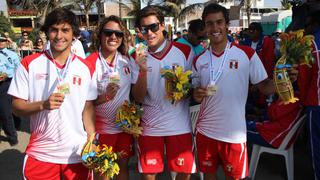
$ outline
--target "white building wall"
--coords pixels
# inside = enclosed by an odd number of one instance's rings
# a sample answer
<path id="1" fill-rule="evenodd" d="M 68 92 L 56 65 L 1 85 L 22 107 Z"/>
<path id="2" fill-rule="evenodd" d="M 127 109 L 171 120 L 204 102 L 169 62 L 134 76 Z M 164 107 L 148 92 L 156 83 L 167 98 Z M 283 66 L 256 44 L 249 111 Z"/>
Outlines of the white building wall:
<path id="1" fill-rule="evenodd" d="M 5 0 L 0 0 L 0 11 L 2 11 L 7 18 L 8 16 L 8 10 L 7 1 Z"/>

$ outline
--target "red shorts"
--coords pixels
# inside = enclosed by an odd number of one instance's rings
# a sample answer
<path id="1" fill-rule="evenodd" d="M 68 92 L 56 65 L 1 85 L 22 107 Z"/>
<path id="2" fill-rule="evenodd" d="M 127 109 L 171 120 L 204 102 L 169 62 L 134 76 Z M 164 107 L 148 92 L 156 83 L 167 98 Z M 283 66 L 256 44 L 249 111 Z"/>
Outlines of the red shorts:
<path id="1" fill-rule="evenodd" d="M 86 180 L 91 178 L 89 178 L 90 176 L 89 171 L 82 163 L 72 164 L 58 164 L 40 161 L 33 158 L 27 155 L 25 157 L 24 168 L 23 172 L 25 179 L 40 180 L 60 180 L 61 176 L 66 180 L 71 180 L 75 179 L 80 180 Z"/>
<path id="2" fill-rule="evenodd" d="M 196 138 L 197 154 L 199 164 L 199 168 L 201 172 L 206 173 L 216 173 L 217 167 L 221 164 L 223 168 L 226 175 L 237 179 L 241 179 L 245 178 L 248 174 L 248 164 L 246 143 L 231 143 L 223 142 L 218 140 L 212 139 L 197 132 Z"/>
<path id="3" fill-rule="evenodd" d="M 138 155 L 139 159 L 138 164 L 138 168 L 140 173 L 158 173 L 163 171 L 164 165 L 164 151 L 166 154 L 168 165 L 169 170 L 176 172 L 187 173 L 196 173 L 196 166 L 194 161 L 193 148 L 192 137 L 191 132 L 187 134 L 178 135 L 170 136 L 140 136 L 138 139 Z"/>
<path id="4" fill-rule="evenodd" d="M 132 135 L 122 132 L 123 133 L 113 134 L 99 134 L 99 142 L 101 145 L 104 144 L 108 146 L 112 146 L 114 152 L 123 152 L 122 158 L 128 158 L 133 155 L 133 139 Z"/>

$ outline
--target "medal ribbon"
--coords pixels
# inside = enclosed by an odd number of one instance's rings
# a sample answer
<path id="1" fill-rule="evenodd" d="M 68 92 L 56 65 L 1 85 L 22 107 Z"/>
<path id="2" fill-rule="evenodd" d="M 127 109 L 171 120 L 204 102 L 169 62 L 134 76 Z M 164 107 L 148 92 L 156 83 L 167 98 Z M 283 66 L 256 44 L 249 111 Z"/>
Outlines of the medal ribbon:
<path id="1" fill-rule="evenodd" d="M 106 60 L 102 54 L 101 48 L 99 48 L 99 57 L 102 62 L 103 68 L 104 73 L 108 70 L 109 73 L 113 73 L 117 72 L 117 66 L 118 60 L 117 55 L 118 57 L 118 52 L 116 52 L 116 54 L 114 58 L 115 58 L 115 63 L 114 68 L 110 67 L 107 63 Z"/>
<path id="2" fill-rule="evenodd" d="M 165 48 L 167 41 L 168 40 L 164 40 L 160 47 L 155 51 L 153 52 L 149 51 L 150 54 L 155 54 L 160 52 L 163 51 L 164 47 Z"/>
<path id="3" fill-rule="evenodd" d="M 53 56 L 53 54 L 51 50 L 51 49 L 46 50 L 48 51 L 48 53 L 51 57 L 52 58 L 55 65 L 56 70 L 58 77 L 58 81 L 59 85 L 61 85 L 63 80 L 65 79 L 68 71 L 69 71 L 69 67 L 72 60 L 71 59 L 73 58 L 73 54 L 71 53 L 68 58 L 66 62 L 66 64 L 64 68 L 59 71 L 59 69 L 56 61 Z"/>
<path id="4" fill-rule="evenodd" d="M 212 48 L 210 48 L 210 83 L 214 85 L 215 85 L 220 78 L 223 73 L 223 68 L 225 64 L 226 59 L 228 51 L 230 47 L 230 43 L 228 42 L 225 49 L 223 56 L 222 62 L 221 62 L 218 70 L 215 74 L 214 70 L 213 65 Z"/>

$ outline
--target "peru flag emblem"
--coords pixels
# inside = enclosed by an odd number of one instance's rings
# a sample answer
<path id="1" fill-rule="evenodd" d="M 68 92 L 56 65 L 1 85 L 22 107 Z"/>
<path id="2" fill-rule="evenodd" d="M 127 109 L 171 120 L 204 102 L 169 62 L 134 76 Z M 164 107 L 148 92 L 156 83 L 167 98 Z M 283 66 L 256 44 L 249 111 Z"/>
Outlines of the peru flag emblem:
<path id="1" fill-rule="evenodd" d="M 76 75 L 74 75 L 73 78 L 73 84 L 76 85 L 80 86 L 81 84 L 81 77 Z"/>
<path id="2" fill-rule="evenodd" d="M 238 61 L 236 60 L 231 60 L 229 63 L 229 68 L 232 69 L 238 69 Z"/>

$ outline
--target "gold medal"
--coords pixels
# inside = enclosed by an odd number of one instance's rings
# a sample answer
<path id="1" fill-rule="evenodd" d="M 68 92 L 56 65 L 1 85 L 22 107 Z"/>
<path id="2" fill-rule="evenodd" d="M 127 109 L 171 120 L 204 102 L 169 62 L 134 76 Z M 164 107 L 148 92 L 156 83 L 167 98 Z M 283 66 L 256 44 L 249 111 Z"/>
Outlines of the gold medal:
<path id="1" fill-rule="evenodd" d="M 58 92 L 59 93 L 66 94 L 70 94 L 70 88 L 68 83 L 63 83 L 65 84 L 59 85 L 57 86 Z"/>
<path id="2" fill-rule="evenodd" d="M 212 96 L 216 94 L 218 89 L 219 88 L 215 85 L 212 84 L 208 85 L 207 90 L 207 94 L 210 96 Z"/>
<path id="3" fill-rule="evenodd" d="M 120 77 L 119 73 L 111 73 L 109 76 L 109 83 L 111 83 L 118 84 L 119 86 L 120 82 Z"/>

